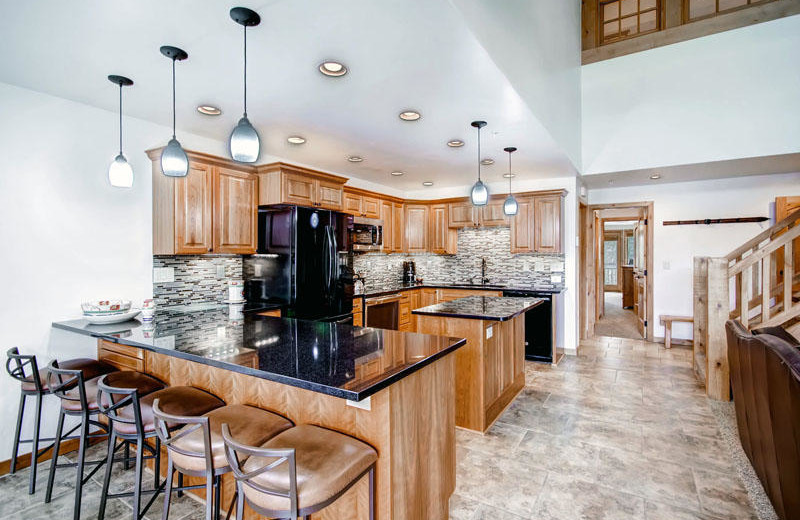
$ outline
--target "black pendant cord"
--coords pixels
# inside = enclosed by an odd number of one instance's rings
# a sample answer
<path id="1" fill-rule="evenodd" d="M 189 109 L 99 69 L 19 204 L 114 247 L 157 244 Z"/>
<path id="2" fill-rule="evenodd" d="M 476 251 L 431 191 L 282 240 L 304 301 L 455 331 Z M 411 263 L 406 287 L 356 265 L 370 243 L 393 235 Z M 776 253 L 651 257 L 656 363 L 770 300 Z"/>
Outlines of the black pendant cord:
<path id="1" fill-rule="evenodd" d="M 247 25 L 243 25 L 244 33 L 244 70 L 243 74 L 244 80 L 244 88 L 243 86 L 244 94 L 244 113 L 243 115 L 246 119 L 247 115 L 247 38 L 246 33 L 247 29 Z"/>
<path id="2" fill-rule="evenodd" d="M 480 140 L 481 133 L 481 129 L 482 128 L 478 127 L 478 134 L 477 138 L 478 150 L 478 180 L 480 183 L 481 179 L 481 138 Z"/>
<path id="3" fill-rule="evenodd" d="M 511 157 L 511 152 L 509 152 L 509 195 L 511 195 L 512 186 L 511 185 L 512 174 Z"/>
<path id="4" fill-rule="evenodd" d="M 119 144 L 120 151 L 118 155 L 122 155 L 123 151 L 123 137 L 122 114 L 123 110 L 122 99 L 122 89 L 123 85 L 121 81 L 119 84 Z"/>
<path id="5" fill-rule="evenodd" d="M 175 139 L 176 137 L 176 83 L 175 64 L 176 60 L 174 57 L 172 60 L 172 99 L 173 121 L 173 133 L 172 138 Z"/>

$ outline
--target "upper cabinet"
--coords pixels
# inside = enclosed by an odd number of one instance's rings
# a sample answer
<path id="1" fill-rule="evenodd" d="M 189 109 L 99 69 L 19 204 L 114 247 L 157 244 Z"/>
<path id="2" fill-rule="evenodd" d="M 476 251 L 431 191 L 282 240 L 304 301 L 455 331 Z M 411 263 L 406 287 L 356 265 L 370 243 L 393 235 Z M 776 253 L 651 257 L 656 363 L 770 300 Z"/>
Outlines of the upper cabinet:
<path id="1" fill-rule="evenodd" d="M 449 213 L 447 204 L 432 204 L 429 209 L 429 239 L 430 251 L 437 254 L 457 254 L 457 230 L 449 228 L 448 221 L 448 217 Z"/>
<path id="2" fill-rule="evenodd" d="M 487 205 L 480 208 L 480 225 L 487 227 L 496 227 L 509 226 L 510 224 L 508 217 L 504 214 L 503 209 L 504 203 L 506 196 L 501 197 L 491 197 Z"/>
<path id="3" fill-rule="evenodd" d="M 216 167 L 214 171 L 213 198 L 214 231 L 213 236 L 214 252 L 232 254 L 250 254 L 255 252 L 257 244 L 257 177 L 253 174 L 220 167 Z"/>
<path id="4" fill-rule="evenodd" d="M 152 164 L 153 206 L 153 255 L 172 255 L 222 253 L 248 254 L 255 253 L 257 245 L 256 225 L 258 180 L 251 167 L 243 166 L 211 156 L 195 152 L 187 152 L 191 164 L 187 177 L 175 178 L 164 176 L 160 167 L 161 148 L 148 151 Z"/>
<path id="5" fill-rule="evenodd" d="M 381 200 L 377 197 L 355 191 L 351 188 L 345 188 L 344 195 L 343 211 L 350 214 L 367 218 L 377 219 L 381 218 Z"/>
<path id="6" fill-rule="evenodd" d="M 403 204 L 384 199 L 381 203 L 381 210 L 380 217 L 383 222 L 383 240 L 382 251 L 386 253 L 403 253 L 405 228 Z"/>
<path id="7" fill-rule="evenodd" d="M 562 253 L 562 230 L 561 226 L 562 204 L 562 199 L 565 193 L 564 189 L 550 192 L 535 193 L 517 197 L 518 205 L 518 214 L 511 218 L 511 253 Z"/>
<path id="8" fill-rule="evenodd" d="M 517 197 L 518 207 L 517 214 L 511 218 L 511 244 L 510 248 L 512 253 L 529 253 L 534 252 L 533 221 L 534 212 L 533 207 L 533 197 Z"/>
<path id="9" fill-rule="evenodd" d="M 405 251 L 408 253 L 419 253 L 428 251 L 428 230 L 429 208 L 427 204 L 405 204 L 405 234 L 406 238 L 405 243 Z"/>
<path id="10" fill-rule="evenodd" d="M 505 197 L 492 197 L 486 206 L 480 207 L 475 206 L 468 200 L 448 203 L 448 217 L 449 227 L 454 228 L 476 227 L 480 226 L 491 227 L 509 226 L 509 219 L 503 214 L 503 204 Z"/>
<path id="11" fill-rule="evenodd" d="M 342 177 L 315 171 L 282 163 L 274 163 L 257 167 L 259 182 L 258 205 L 281 204 L 292 204 L 334 210 L 342 210 L 344 197 L 343 186 L 347 179 Z"/>

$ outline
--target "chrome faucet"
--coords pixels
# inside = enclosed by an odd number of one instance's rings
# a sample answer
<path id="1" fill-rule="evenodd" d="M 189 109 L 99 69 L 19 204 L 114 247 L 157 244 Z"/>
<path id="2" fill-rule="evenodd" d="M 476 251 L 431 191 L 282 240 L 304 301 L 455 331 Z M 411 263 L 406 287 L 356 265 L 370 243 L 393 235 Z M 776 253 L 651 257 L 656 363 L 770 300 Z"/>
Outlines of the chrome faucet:
<path id="1" fill-rule="evenodd" d="M 490 281 L 486 276 L 487 263 L 485 257 L 481 257 L 481 268 L 480 281 L 479 283 L 484 285 L 489 283 Z M 470 284 L 475 284 L 474 279 L 480 275 L 474 275 L 468 279 Z"/>

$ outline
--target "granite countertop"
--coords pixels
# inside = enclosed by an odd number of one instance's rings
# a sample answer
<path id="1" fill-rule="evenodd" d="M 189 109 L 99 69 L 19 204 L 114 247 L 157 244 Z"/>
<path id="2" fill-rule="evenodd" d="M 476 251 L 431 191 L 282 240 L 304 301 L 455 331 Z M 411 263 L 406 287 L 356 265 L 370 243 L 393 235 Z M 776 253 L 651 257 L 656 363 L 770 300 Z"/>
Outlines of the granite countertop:
<path id="1" fill-rule="evenodd" d="M 471 296 L 412 310 L 412 314 L 445 317 L 499 321 L 507 321 L 545 302 L 543 298 L 496 297 L 478 296 Z"/>
<path id="2" fill-rule="evenodd" d="M 161 310 L 156 313 L 154 322 L 146 325 L 137 320 L 111 325 L 92 325 L 82 319 L 54 322 L 53 327 L 122 344 L 140 348 L 355 401 L 362 400 L 464 345 L 465 339 L 435 336 L 337 324 L 261 316 L 254 313 L 235 313 L 226 308 L 195 312 Z"/>
<path id="3" fill-rule="evenodd" d="M 372 297 L 381 296 L 413 289 L 424 288 L 463 289 L 476 290 L 499 291 L 507 290 L 539 292 L 550 294 L 560 294 L 567 289 L 563 287 L 557 287 L 527 286 L 514 284 L 510 285 L 490 285 L 486 286 L 470 284 L 457 284 L 445 282 L 425 282 L 421 284 L 405 284 L 401 282 L 392 282 L 394 283 L 373 284 L 367 283 L 365 289 L 364 293 L 355 296 Z"/>

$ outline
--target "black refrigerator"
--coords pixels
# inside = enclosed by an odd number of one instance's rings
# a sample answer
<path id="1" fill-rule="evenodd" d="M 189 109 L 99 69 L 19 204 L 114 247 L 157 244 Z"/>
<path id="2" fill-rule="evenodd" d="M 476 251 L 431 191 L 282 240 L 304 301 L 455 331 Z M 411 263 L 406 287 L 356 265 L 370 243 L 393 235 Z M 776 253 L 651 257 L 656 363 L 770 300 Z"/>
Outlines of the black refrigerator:
<path id="1" fill-rule="evenodd" d="M 295 206 L 259 207 L 258 224 L 259 240 L 257 254 L 246 260 L 244 269 L 246 294 L 249 301 L 282 301 L 288 303 L 283 316 L 309 320 L 352 323 L 353 272 L 341 258 L 348 252 L 347 237 L 351 216 L 333 211 Z"/>

